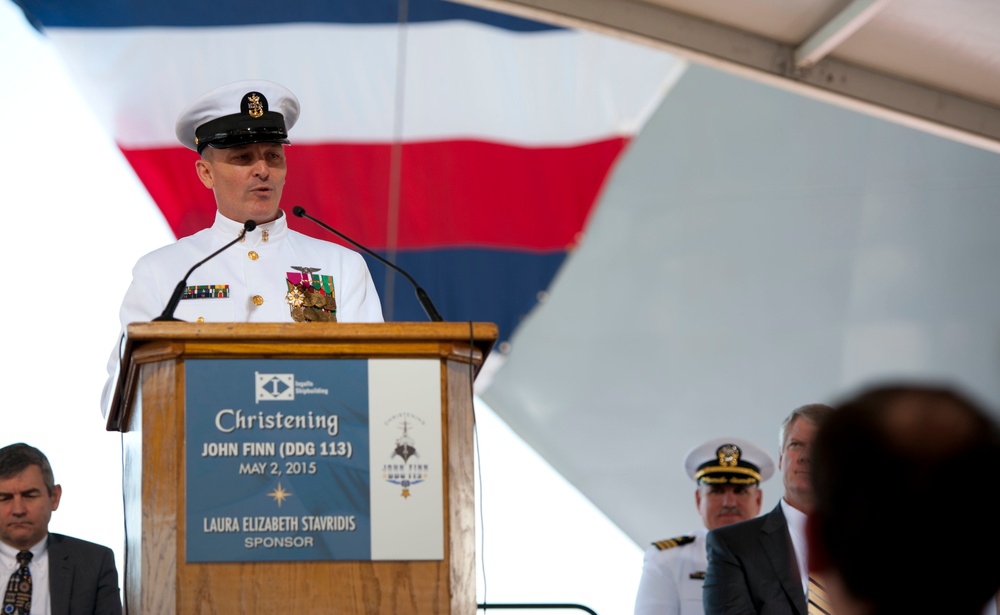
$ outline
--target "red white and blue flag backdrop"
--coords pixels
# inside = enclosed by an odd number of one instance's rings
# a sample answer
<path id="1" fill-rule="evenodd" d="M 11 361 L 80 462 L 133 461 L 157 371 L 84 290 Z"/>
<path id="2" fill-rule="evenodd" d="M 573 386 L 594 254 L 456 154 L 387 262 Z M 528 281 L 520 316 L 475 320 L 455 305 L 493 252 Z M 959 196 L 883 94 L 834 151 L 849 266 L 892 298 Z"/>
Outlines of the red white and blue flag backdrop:
<path id="1" fill-rule="evenodd" d="M 86 2 L 77 0 L 15 0 L 32 23 L 53 41 L 77 82 L 179 238 L 211 225 L 215 200 L 194 175 L 195 154 L 175 141 L 174 120 L 182 106 L 207 90 L 236 80 L 258 78 L 282 83 L 298 95 L 303 113 L 290 134 L 289 171 L 282 204 L 287 213 L 296 205 L 401 265 L 425 288 L 446 320 L 496 321 L 505 340 L 535 304 L 578 239 L 617 158 L 658 104 L 683 67 L 669 54 L 597 34 L 568 30 L 441 0 L 333 0 L 325 2 L 203 0 Z M 388 321 L 420 321 L 426 318 L 406 281 L 369 259 Z M 291 218 L 292 228 L 329 240 L 339 240 L 306 220 Z"/>

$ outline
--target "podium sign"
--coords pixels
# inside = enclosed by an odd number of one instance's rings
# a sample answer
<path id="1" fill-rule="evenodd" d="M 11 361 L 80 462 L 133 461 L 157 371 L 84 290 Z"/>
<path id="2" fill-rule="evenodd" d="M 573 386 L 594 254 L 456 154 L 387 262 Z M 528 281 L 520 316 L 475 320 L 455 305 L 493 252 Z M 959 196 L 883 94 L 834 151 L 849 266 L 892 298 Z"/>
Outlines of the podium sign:
<path id="1" fill-rule="evenodd" d="M 440 365 L 434 360 L 205 359 L 188 361 L 186 373 L 186 475 L 188 528 L 186 556 L 188 562 L 233 562 L 345 560 L 431 560 L 443 558 L 443 535 Z"/>
<path id="2" fill-rule="evenodd" d="M 274 612 L 358 615 L 463 615 L 476 609 L 472 383 L 498 335 L 490 323 L 152 323 L 130 323 L 123 349 L 122 368 L 107 410 L 108 429 L 123 431 L 126 553 L 123 582 L 127 612 L 266 615 Z"/>

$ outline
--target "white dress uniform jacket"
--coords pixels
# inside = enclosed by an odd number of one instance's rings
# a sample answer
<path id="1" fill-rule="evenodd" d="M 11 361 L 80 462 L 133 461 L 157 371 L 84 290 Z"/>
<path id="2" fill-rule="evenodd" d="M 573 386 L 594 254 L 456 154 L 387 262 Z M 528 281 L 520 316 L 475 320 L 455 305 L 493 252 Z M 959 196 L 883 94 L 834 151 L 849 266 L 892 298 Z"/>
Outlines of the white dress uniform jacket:
<path id="1" fill-rule="evenodd" d="M 337 322 L 383 322 L 379 298 L 366 263 L 360 254 L 346 248 L 301 234 L 288 228 L 286 215 L 282 214 L 276 221 L 260 225 L 239 242 L 195 270 L 187 280 L 187 286 L 228 285 L 228 297 L 182 299 L 173 315 L 178 319 L 190 322 L 293 322 L 287 301 L 287 275 L 300 273 L 293 267 L 309 268 L 317 276 L 331 276 L 333 280 Z M 178 283 L 192 266 L 237 237 L 244 224 L 228 219 L 217 212 L 215 222 L 211 227 L 143 256 L 133 268 L 133 279 L 121 306 L 120 319 L 123 333 L 128 323 L 150 321 L 162 313 Z M 120 355 L 120 337 L 111 354 L 108 364 L 109 379 L 102 395 L 102 412 L 106 412 Z"/>
<path id="2" fill-rule="evenodd" d="M 703 615 L 702 590 L 707 563 L 705 540 L 707 532 L 704 528 L 693 534 L 694 540 L 686 544 L 661 549 L 654 545 L 645 550 L 643 568 L 634 611 L 635 615 Z"/>

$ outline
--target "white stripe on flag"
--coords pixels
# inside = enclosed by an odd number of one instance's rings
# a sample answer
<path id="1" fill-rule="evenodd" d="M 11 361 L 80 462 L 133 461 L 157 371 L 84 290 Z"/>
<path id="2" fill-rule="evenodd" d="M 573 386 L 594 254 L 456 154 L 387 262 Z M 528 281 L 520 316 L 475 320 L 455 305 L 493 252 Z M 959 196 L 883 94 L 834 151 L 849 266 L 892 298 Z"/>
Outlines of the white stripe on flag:
<path id="1" fill-rule="evenodd" d="M 260 78 L 279 82 L 295 92 L 303 106 L 300 121 L 290 133 L 294 142 L 390 142 L 395 138 L 396 68 L 399 28 L 394 25 L 291 24 L 246 27 L 101 29 L 48 28 L 47 32 L 96 114 L 124 149 L 177 146 L 173 130 L 176 116 L 187 103 L 211 88 L 241 79 Z M 454 21 L 410 24 L 406 32 L 403 141 L 473 139 L 532 146 L 572 145 L 636 133 L 683 71 L 685 64 L 671 54 L 614 38 L 582 31 L 562 30 L 525 34 L 468 22 Z"/>

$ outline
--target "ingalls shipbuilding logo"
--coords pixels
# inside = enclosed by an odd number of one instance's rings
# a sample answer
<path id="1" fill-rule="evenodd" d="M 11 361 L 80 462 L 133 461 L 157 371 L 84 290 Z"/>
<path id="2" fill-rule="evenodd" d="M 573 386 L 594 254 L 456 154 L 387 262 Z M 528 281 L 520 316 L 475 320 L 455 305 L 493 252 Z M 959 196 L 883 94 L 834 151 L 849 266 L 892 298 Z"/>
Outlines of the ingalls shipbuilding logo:
<path id="1" fill-rule="evenodd" d="M 256 386 L 255 385 L 257 403 L 264 401 L 293 401 L 295 397 L 295 381 L 294 374 L 285 374 L 263 373 L 255 372 Z"/>
<path id="2" fill-rule="evenodd" d="M 256 383 L 255 388 L 257 404 L 263 401 L 294 401 L 296 395 L 329 395 L 329 388 L 317 386 L 310 380 L 302 380 L 296 381 L 294 374 L 286 374 L 264 373 L 255 372 Z"/>

